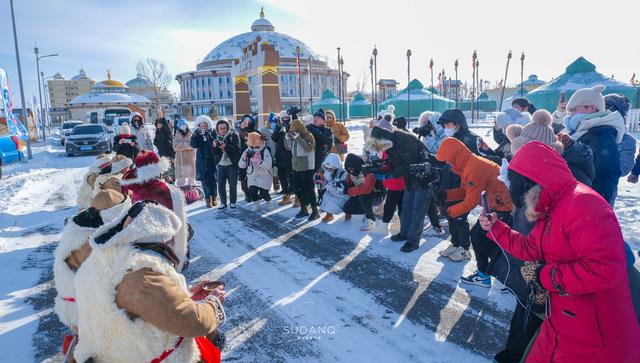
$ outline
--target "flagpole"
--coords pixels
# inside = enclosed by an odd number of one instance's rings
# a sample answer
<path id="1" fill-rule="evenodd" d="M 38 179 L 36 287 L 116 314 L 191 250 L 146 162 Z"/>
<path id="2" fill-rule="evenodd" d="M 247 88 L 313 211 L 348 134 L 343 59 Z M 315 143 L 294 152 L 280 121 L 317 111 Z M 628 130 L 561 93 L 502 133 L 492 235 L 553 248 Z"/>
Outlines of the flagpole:
<path id="1" fill-rule="evenodd" d="M 507 57 L 507 60 L 505 72 L 505 76 L 503 82 L 500 99 L 499 107 L 498 112 L 502 111 L 502 107 L 504 98 L 504 92 L 506 87 L 509 65 L 510 61 L 512 57 L 512 51 L 510 50 Z"/>
<path id="2" fill-rule="evenodd" d="M 523 82 L 524 66 L 525 54 L 526 53 L 522 52 L 521 59 L 521 76 L 520 93 L 520 97 L 523 97 Z"/>
<path id="3" fill-rule="evenodd" d="M 430 70 L 431 82 L 431 91 L 430 89 L 431 97 L 431 104 L 432 108 L 431 111 L 435 111 L 434 104 L 434 91 L 433 70 L 434 62 L 432 58 L 431 59 L 429 65 Z"/>
<path id="4" fill-rule="evenodd" d="M 341 99 L 342 85 L 341 66 L 340 61 L 341 57 L 340 56 L 340 52 L 341 48 L 337 46 L 337 52 L 338 56 L 337 57 L 338 77 L 338 95 L 339 102 Z M 339 119 L 341 122 L 342 118 L 342 109 L 340 105 L 339 112 Z"/>
<path id="5" fill-rule="evenodd" d="M 311 63 L 311 57 L 309 54 L 308 59 L 308 70 L 309 80 L 310 100 L 310 112 L 312 115 L 313 111 L 313 87 L 312 82 Z"/>
<path id="6" fill-rule="evenodd" d="M 411 83 L 410 72 L 410 63 L 411 51 L 412 50 L 408 49 L 406 54 L 407 58 L 407 75 L 408 79 L 407 88 L 408 103 L 407 104 L 407 127 L 411 126 L 410 125 L 410 117 L 411 94 L 411 90 L 409 87 L 410 81 Z"/>
<path id="7" fill-rule="evenodd" d="M 456 93 L 456 100 L 455 98 L 456 104 L 456 108 L 458 108 L 459 94 L 458 74 L 458 69 L 459 63 L 457 59 L 456 60 L 454 64 L 455 75 Z"/>
<path id="8" fill-rule="evenodd" d="M 475 67 L 477 56 L 477 52 L 474 50 L 472 57 L 472 82 L 471 103 L 471 120 L 473 124 L 475 113 L 475 85 L 476 65 Z"/>
<path id="9" fill-rule="evenodd" d="M 371 96 L 371 118 L 375 117 L 375 108 L 373 97 L 374 97 L 375 89 L 374 79 L 373 66 L 373 57 L 371 57 L 369 63 L 371 82 L 372 91 Z"/>
<path id="10" fill-rule="evenodd" d="M 299 107 L 301 111 L 302 109 L 302 83 L 301 79 L 300 62 L 300 48 L 298 45 L 296 48 L 296 57 L 297 63 L 296 62 L 297 71 L 298 85 L 299 103 Z"/>

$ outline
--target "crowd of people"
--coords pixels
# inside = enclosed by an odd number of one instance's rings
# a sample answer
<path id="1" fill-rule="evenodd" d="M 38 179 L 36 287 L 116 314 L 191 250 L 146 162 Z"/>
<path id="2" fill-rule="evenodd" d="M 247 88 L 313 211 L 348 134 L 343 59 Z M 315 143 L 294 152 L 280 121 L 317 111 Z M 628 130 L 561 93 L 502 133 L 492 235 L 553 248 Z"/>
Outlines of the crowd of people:
<path id="1" fill-rule="evenodd" d="M 199 183 L 207 208 L 236 209 L 239 183 L 250 209 L 272 208 L 272 191 L 281 195 L 278 206 L 298 208 L 295 218 L 328 223 L 342 215 L 345 222 L 361 214 L 361 231 L 379 230 L 408 254 L 418 249 L 426 226 L 437 236 L 449 231 L 449 245 L 438 253 L 455 263 L 475 259 L 476 271 L 460 278 L 461 283 L 489 288 L 494 277 L 517 300 L 505 349 L 494 356 L 497 362 L 542 361 L 640 361 L 640 288 L 640 279 L 630 247 L 624 242 L 614 209 L 619 179 L 626 176 L 629 182 L 637 183 L 640 170 L 640 153 L 635 160 L 636 140 L 626 132 L 625 119 L 631 103 L 623 95 L 603 95 L 603 85 L 576 91 L 567 101 L 562 95 L 555 113 L 537 109 L 524 98 L 514 100 L 510 108 L 497 114 L 492 132 L 495 150 L 470 130 L 464 113 L 459 109 L 421 113 L 418 126 L 409 131 L 405 117 L 395 117 L 393 106 L 381 111 L 365 130 L 364 154 L 348 153 L 349 132 L 332 111 L 320 109 L 301 117 L 297 107 L 270 115 L 260 126 L 257 117 L 245 114 L 237 123 L 197 116 L 192 130 L 185 119 L 176 116 L 173 125 L 163 118 L 156 120 L 153 140 L 139 115 L 132 116 L 131 127 L 124 124 L 115 140 L 115 156 L 100 155 L 83 180 L 78 196 L 79 213 L 69 220 L 56 254 L 55 275 L 58 294 L 55 311 L 78 338 L 73 353 L 80 362 L 92 357 L 105 361 L 152 361 L 162 355 L 167 361 L 194 362 L 221 351 L 224 337 L 217 329 L 224 321 L 224 283 L 203 281 L 190 291 L 181 272 L 189 263 L 188 239 L 194 234 L 185 214 L 185 193 Z M 472 227 L 468 216 L 480 205 L 483 212 Z M 398 233 L 389 233 L 393 218 L 400 221 Z"/>

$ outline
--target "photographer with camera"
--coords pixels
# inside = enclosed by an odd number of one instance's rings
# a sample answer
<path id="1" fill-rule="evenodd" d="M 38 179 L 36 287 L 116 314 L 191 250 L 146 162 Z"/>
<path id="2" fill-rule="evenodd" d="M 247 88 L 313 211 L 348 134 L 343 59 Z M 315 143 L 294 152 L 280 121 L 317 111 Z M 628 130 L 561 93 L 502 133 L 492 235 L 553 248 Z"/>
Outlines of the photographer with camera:
<path id="1" fill-rule="evenodd" d="M 356 215 L 363 214 L 361 230 L 368 231 L 376 227 L 373 207 L 382 203 L 385 195 L 385 189 L 380 180 L 376 180 L 374 172 L 365 168 L 365 160 L 361 157 L 354 154 L 348 154 L 345 161 L 345 170 L 347 171 L 346 182 L 347 193 L 350 198 L 346 202 L 343 207 L 345 215 L 345 221 L 351 220 L 351 215 Z"/>
<path id="2" fill-rule="evenodd" d="M 405 177 L 405 189 L 402 202 L 402 211 L 400 215 L 401 229 L 398 234 L 391 236 L 391 240 L 397 242 L 406 241 L 400 250 L 404 252 L 411 252 L 418 249 L 424 225 L 424 220 L 433 192 L 432 184 L 438 180 L 439 174 L 437 170 L 439 164 L 433 157 L 429 155 L 423 143 L 411 134 L 403 131 L 390 131 L 376 126 L 372 131 L 371 139 L 376 143 L 387 145 L 387 153 L 391 166 L 391 175 L 396 178 Z"/>
<path id="3" fill-rule="evenodd" d="M 260 200 L 271 201 L 270 191 L 272 182 L 272 158 L 270 150 L 266 145 L 266 137 L 256 132 L 248 133 L 247 142 L 248 148 L 243 152 L 238 165 L 241 169 L 247 170 L 249 193 L 250 201 L 254 203 L 253 210 L 257 211 L 257 202 Z"/>
<path id="4" fill-rule="evenodd" d="M 426 111 L 419 116 L 419 127 L 413 128 L 412 132 L 422 139 L 423 142 L 427 148 L 428 152 L 432 154 L 436 154 L 442 142 L 446 137 L 444 133 L 444 128 L 438 121 L 440 117 L 440 113 L 436 112 Z"/>
<path id="5" fill-rule="evenodd" d="M 326 119 L 324 110 L 320 108 L 313 114 L 313 123 L 306 127 L 313 136 L 315 140 L 315 172 L 318 172 L 321 168 L 322 163 L 328 154 L 330 153 L 334 143 L 334 137 L 332 129 L 326 126 Z"/>
<path id="6" fill-rule="evenodd" d="M 347 173 L 343 167 L 338 154 L 330 153 L 323 163 L 322 168 L 323 170 L 322 177 L 318 183 L 323 190 L 319 208 L 326 213 L 322 220 L 325 223 L 334 220 L 334 215 L 343 212 L 343 207 L 349 196 L 345 193 L 345 189 Z"/>
<path id="7" fill-rule="evenodd" d="M 274 131 L 271 136 L 271 140 L 275 143 L 275 149 L 274 149 L 277 172 L 283 194 L 283 198 L 278 204 L 281 206 L 289 205 L 291 202 L 291 198 L 295 193 L 295 186 L 293 183 L 292 156 L 291 152 L 285 146 L 285 135 L 289 129 L 291 120 L 291 116 L 287 110 L 282 110 Z"/>
<path id="8" fill-rule="evenodd" d="M 300 211 L 295 218 L 303 218 L 309 216 L 308 221 L 311 221 L 319 218 L 319 213 L 317 207 L 317 202 L 315 192 L 314 177 L 315 167 L 314 163 L 315 159 L 315 141 L 314 137 L 304 125 L 301 120 L 297 119 L 292 121 L 289 131 L 285 135 L 285 146 L 292 154 L 292 166 L 294 183 L 296 187 L 296 196 L 300 203 Z M 309 205 L 312 209 L 312 214 L 309 215 Z"/>
<path id="9" fill-rule="evenodd" d="M 447 212 L 451 219 L 466 215 L 480 203 L 482 192 L 486 192 L 490 211 L 496 212 L 500 219 L 510 225 L 512 221 L 511 213 L 513 206 L 508 189 L 502 181 L 498 180 L 500 173 L 500 167 L 496 164 L 472 153 L 461 141 L 451 137 L 444 140 L 437 154 L 437 160 L 451 164 L 451 171 L 461 177 L 461 187 L 436 192 L 436 197 L 443 202 L 458 202 L 448 207 Z M 461 282 L 491 288 L 491 279 L 488 273 L 491 263 L 501 252 L 497 245 L 487 237 L 478 223 L 470 230 L 471 240 L 477 263 L 477 272 L 467 277 L 462 277 Z M 452 245 L 442 252 L 440 254 L 454 261 L 460 261 L 471 258 L 468 246 L 460 245 L 456 246 L 452 238 Z"/>
<path id="10" fill-rule="evenodd" d="M 252 132 L 256 132 L 256 121 L 252 115 L 246 114 L 242 118 L 239 125 L 239 131 L 238 133 L 240 137 L 241 147 L 241 151 L 244 152 L 247 148 L 247 140 L 248 134 Z M 240 168 L 238 174 L 241 186 L 241 189 L 245 195 L 245 200 L 248 204 L 250 201 L 246 168 Z"/>
<path id="11" fill-rule="evenodd" d="M 242 151 L 240 137 L 231 126 L 229 121 L 223 119 L 216 122 L 216 129 L 217 137 L 213 144 L 214 164 L 217 165 L 217 172 L 218 192 L 221 204 L 218 209 L 223 210 L 227 208 L 227 200 L 226 185 L 229 184 L 230 200 L 230 208 L 235 210 L 237 198 L 238 164 Z"/>

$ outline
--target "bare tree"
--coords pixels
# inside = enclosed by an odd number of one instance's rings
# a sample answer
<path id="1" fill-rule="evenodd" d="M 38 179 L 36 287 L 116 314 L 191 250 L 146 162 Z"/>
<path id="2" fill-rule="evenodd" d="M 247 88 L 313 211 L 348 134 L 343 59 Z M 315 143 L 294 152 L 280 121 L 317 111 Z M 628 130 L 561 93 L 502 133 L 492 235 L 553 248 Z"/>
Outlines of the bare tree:
<path id="1" fill-rule="evenodd" d="M 141 61 L 137 63 L 136 70 L 139 75 L 150 84 L 153 89 L 156 105 L 156 109 L 160 111 L 160 93 L 166 92 L 172 80 L 172 76 L 168 72 L 164 63 L 152 58 L 148 58 L 143 62 Z"/>
<path id="2" fill-rule="evenodd" d="M 364 70 L 361 76 L 359 76 L 356 78 L 354 86 L 356 91 L 359 93 L 366 94 L 368 85 L 369 77 L 366 70 Z"/>

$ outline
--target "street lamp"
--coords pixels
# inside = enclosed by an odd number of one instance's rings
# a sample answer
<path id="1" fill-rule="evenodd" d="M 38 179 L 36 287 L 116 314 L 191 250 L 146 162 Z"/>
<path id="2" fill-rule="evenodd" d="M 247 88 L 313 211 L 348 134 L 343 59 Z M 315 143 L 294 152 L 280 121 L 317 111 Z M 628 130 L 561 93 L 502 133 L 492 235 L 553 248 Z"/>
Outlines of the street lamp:
<path id="1" fill-rule="evenodd" d="M 42 80 L 42 86 L 44 90 L 44 94 L 45 112 L 46 115 L 45 120 L 50 120 L 50 107 L 51 109 L 50 102 L 50 98 L 48 95 L 48 88 L 45 84 L 45 80 L 52 79 L 56 76 L 54 75 L 45 77 L 43 72 L 40 73 Z"/>
<path id="2" fill-rule="evenodd" d="M 15 48 L 16 54 L 17 68 L 19 80 L 20 92 L 22 108 L 23 120 L 23 124 L 26 129 L 27 133 L 27 141 L 26 139 L 28 159 L 32 159 L 32 152 L 31 148 L 29 131 L 28 126 L 28 120 L 26 116 L 26 104 L 24 96 L 24 92 L 20 61 L 17 35 L 15 22 L 15 18 L 13 4 L 13 0 L 10 0 L 10 5 L 12 21 Z"/>
<path id="3" fill-rule="evenodd" d="M 56 53 L 39 56 L 39 51 L 38 46 L 34 47 L 34 52 L 36 56 L 37 69 L 38 83 L 39 92 L 40 108 L 40 117 L 42 118 L 44 114 L 43 107 L 42 97 L 41 84 L 41 73 L 39 67 L 39 63 L 40 59 L 50 57 L 54 57 L 59 55 Z M 45 126 L 45 120 L 41 120 L 41 124 L 43 137 L 43 141 L 46 141 Z"/>

